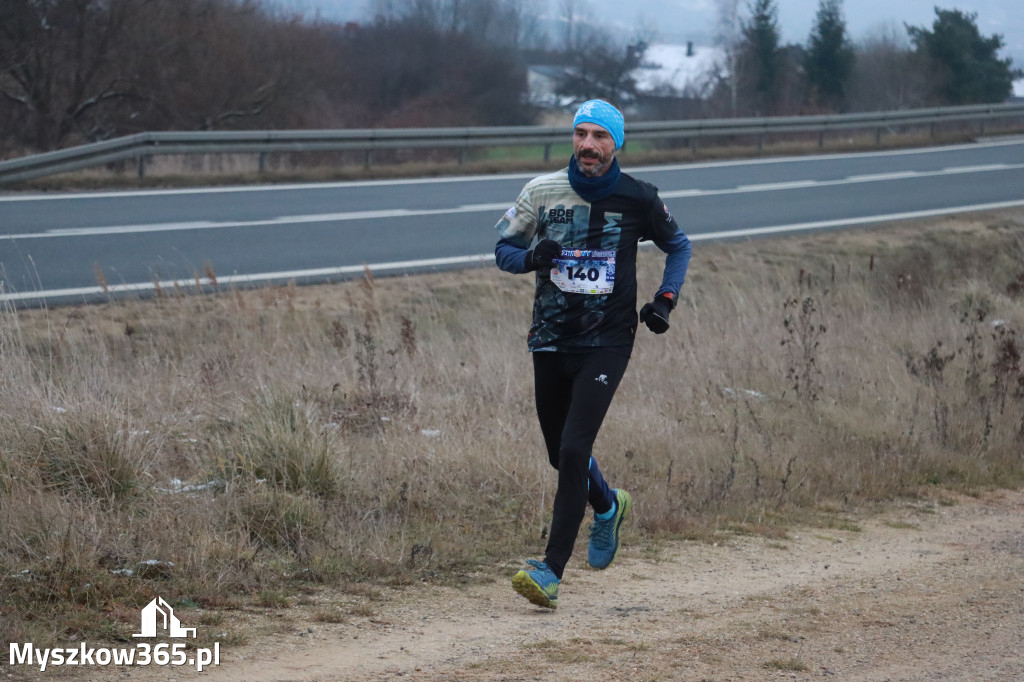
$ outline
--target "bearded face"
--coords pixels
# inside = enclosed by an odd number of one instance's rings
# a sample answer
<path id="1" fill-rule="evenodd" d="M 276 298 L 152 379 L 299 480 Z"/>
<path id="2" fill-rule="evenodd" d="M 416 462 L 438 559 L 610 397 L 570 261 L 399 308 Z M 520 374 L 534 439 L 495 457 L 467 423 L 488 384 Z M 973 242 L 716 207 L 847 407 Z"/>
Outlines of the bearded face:
<path id="1" fill-rule="evenodd" d="M 590 177 L 602 176 L 611 166 L 616 150 L 614 139 L 606 129 L 593 123 L 581 122 L 574 129 L 573 142 L 577 166 L 584 175 Z"/>

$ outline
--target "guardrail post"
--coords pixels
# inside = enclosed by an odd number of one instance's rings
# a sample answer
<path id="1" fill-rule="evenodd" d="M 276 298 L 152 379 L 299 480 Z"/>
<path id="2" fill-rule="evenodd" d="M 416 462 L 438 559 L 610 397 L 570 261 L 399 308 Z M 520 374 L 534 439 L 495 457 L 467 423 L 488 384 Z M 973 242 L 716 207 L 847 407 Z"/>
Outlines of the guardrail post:
<path id="1" fill-rule="evenodd" d="M 547 142 L 544 146 L 544 162 L 546 163 L 550 161 L 551 144 Z"/>
<path id="2" fill-rule="evenodd" d="M 876 133 L 875 138 L 876 146 L 880 146 L 883 130 L 880 126 L 876 128 Z"/>
<path id="3" fill-rule="evenodd" d="M 823 148 L 824 144 L 825 133 L 824 129 L 823 129 L 819 131 L 818 141 L 818 145 L 819 149 Z"/>
<path id="4" fill-rule="evenodd" d="M 460 148 L 458 152 L 457 164 L 461 166 L 464 162 L 465 158 L 465 148 Z"/>
<path id="5" fill-rule="evenodd" d="M 690 138 L 690 143 L 691 151 L 695 156 L 698 152 L 699 143 L 697 138 L 698 137 L 694 136 Z"/>
<path id="6" fill-rule="evenodd" d="M 145 174 L 145 169 L 147 157 L 146 155 L 139 155 L 138 158 L 137 171 L 137 175 L 139 179 L 144 178 Z"/>
<path id="7" fill-rule="evenodd" d="M 372 151 L 373 150 L 367 149 L 364 154 L 364 167 L 369 169 L 371 165 Z"/>
<path id="8" fill-rule="evenodd" d="M 764 133 L 758 133 L 757 140 L 757 147 L 759 153 L 763 150 L 764 137 Z"/>
<path id="9" fill-rule="evenodd" d="M 265 162 L 266 152 L 260 152 L 258 156 L 258 173 L 263 174 L 265 170 Z"/>

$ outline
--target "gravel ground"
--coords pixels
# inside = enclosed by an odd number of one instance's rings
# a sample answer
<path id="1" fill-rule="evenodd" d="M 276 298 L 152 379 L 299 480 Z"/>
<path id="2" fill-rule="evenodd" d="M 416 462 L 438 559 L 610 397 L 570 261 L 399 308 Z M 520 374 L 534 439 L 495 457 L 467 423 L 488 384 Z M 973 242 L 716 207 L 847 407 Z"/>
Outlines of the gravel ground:
<path id="1" fill-rule="evenodd" d="M 1024 680 L 1024 491 L 997 491 L 980 496 L 904 502 L 843 525 L 846 529 L 796 528 L 781 540 L 739 535 L 717 545 L 686 542 L 648 549 L 629 545 L 628 524 L 624 531 L 625 549 L 606 572 L 591 571 L 577 555 L 565 575 L 557 611 L 535 608 L 512 591 L 508 582 L 514 566 L 495 569 L 495 577 L 464 588 L 424 585 L 374 594 L 365 615 L 347 617 L 343 623 L 326 623 L 315 615 L 352 595 L 318 595 L 303 605 L 270 613 L 227 613 L 234 630 L 245 620 L 246 645 L 224 647 L 221 664 L 201 676 L 211 680 L 768 680 Z M 105 679 L 191 679 L 199 676 L 181 669 L 123 669 Z"/>

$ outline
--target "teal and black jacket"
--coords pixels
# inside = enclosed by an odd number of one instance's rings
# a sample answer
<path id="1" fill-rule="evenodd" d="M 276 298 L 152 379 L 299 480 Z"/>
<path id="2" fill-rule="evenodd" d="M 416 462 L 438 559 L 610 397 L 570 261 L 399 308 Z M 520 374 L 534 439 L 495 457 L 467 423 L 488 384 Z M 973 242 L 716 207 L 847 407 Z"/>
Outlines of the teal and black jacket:
<path id="1" fill-rule="evenodd" d="M 590 202 L 574 190 L 567 169 L 533 179 L 526 184 L 515 203 L 495 226 L 500 236 L 495 251 L 497 267 L 514 275 L 531 271 L 526 262 L 529 249 L 539 240 L 553 239 L 565 248 L 614 251 L 614 289 L 608 294 L 567 293 L 555 285 L 548 271 L 537 271 L 533 318 L 527 341 L 530 350 L 583 351 L 596 348 L 631 348 L 638 323 L 636 265 L 638 242 L 649 239 L 667 254 L 662 284 L 655 294 L 670 293 L 674 302 L 685 279 L 691 255 L 691 244 L 651 184 L 622 173 L 610 194 Z"/>

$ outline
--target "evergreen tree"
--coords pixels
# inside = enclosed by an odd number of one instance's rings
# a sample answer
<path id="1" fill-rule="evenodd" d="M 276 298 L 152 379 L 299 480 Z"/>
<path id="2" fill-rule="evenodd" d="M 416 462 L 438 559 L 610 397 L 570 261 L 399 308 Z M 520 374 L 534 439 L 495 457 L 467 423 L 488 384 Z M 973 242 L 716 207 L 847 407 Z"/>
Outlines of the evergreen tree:
<path id="1" fill-rule="evenodd" d="M 804 64 L 809 89 L 808 98 L 811 103 L 838 111 L 845 108 L 847 85 L 851 74 L 854 61 L 854 50 L 847 36 L 846 25 L 842 10 L 842 0 L 821 0 L 810 36 Z"/>
<path id="2" fill-rule="evenodd" d="M 743 23 L 740 68 L 743 83 L 750 96 L 753 114 L 762 115 L 773 113 L 777 101 L 781 79 L 782 64 L 780 46 L 780 32 L 777 16 L 778 11 L 775 0 L 754 0 L 750 7 L 751 17 Z"/>
<path id="3" fill-rule="evenodd" d="M 935 96 L 939 103 L 952 105 L 1002 102 L 1010 96 L 1014 79 L 1022 73 L 1012 68 L 1011 58 L 999 59 L 996 52 L 1004 46 L 1002 35 L 996 34 L 987 38 L 982 36 L 976 24 L 977 14 L 936 8 L 936 17 L 931 31 L 921 27 L 906 27 L 917 53 L 930 68 L 934 79 Z"/>

